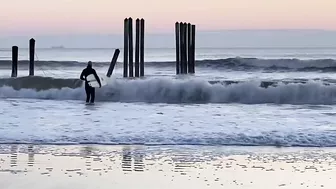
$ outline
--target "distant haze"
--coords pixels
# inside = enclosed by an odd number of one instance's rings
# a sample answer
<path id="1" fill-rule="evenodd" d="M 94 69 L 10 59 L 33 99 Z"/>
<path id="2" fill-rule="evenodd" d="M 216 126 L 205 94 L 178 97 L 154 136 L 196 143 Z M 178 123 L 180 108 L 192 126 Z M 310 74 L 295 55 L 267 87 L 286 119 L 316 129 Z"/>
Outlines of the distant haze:
<path id="1" fill-rule="evenodd" d="M 226 48 L 249 47 L 301 47 L 305 48 L 324 47 L 336 47 L 336 31 L 308 30 L 244 30 L 231 30 L 233 31 L 196 32 L 196 44 L 197 48 Z M 28 48 L 28 40 L 33 36 L 36 40 L 36 48 L 49 48 L 53 46 L 63 46 L 67 48 L 123 48 L 123 35 L 119 34 L 103 35 L 93 34 L 91 35 L 53 35 L 23 36 L 0 37 L 0 48 L 11 48 L 11 46 L 16 45 L 22 48 Z M 162 34 L 145 34 L 145 48 L 175 48 L 175 41 L 174 32 Z"/>

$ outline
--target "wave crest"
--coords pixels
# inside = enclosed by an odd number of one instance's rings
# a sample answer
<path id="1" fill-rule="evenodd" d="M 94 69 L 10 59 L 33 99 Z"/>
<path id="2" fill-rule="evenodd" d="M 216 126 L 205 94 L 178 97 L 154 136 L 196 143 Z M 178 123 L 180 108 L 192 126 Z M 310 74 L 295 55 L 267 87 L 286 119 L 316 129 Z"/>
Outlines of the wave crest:
<path id="1" fill-rule="evenodd" d="M 255 81 L 228 83 L 224 82 L 216 82 L 212 83 L 208 81 L 194 78 L 181 80 L 152 78 L 154 79 L 141 79 L 137 80 L 121 79 L 112 79 L 108 81 L 109 85 L 97 89 L 96 92 L 97 101 L 128 102 L 165 103 L 233 103 L 256 104 L 266 103 L 287 104 L 335 104 L 336 100 L 336 85 L 329 83 L 327 85 L 319 81 L 310 81 L 299 83 L 292 83 L 272 82 L 266 87 L 262 86 L 263 82 Z M 13 86 L 4 86 L 0 87 L 0 97 L 5 98 L 29 98 L 44 99 L 67 100 L 84 100 L 85 94 L 81 81 L 76 79 L 63 79 L 43 78 L 41 83 L 37 82 L 35 83 L 33 78 L 26 78 L 21 80 L 27 79 L 26 84 L 19 83 L 20 79 L 16 78 Z M 60 84 L 54 88 L 55 83 Z M 37 88 L 28 88 L 33 86 Z"/>
<path id="2" fill-rule="evenodd" d="M 84 84 L 81 80 L 77 79 L 71 79 L 55 78 L 51 77 L 31 76 L 25 76 L 27 77 L 7 78 L 0 78 L 0 87 L 8 86 L 11 87 L 16 90 L 25 89 L 35 89 L 36 91 L 52 89 L 72 88 L 76 88 L 80 87 Z"/>

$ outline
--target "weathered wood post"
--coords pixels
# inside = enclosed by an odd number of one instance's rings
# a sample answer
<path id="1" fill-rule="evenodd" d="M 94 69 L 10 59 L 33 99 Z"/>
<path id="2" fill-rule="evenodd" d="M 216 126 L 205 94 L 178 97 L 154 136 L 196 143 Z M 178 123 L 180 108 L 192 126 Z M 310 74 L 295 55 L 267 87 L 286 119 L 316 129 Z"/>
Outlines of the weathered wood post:
<path id="1" fill-rule="evenodd" d="M 34 76 L 34 65 L 35 49 L 35 39 L 31 38 L 33 39 L 30 39 L 29 44 L 29 60 L 30 58 L 29 67 L 29 76 Z"/>
<path id="2" fill-rule="evenodd" d="M 129 30 L 128 32 L 129 39 L 128 43 L 129 41 L 129 77 L 134 77 L 133 70 L 133 22 L 132 18 L 129 18 L 128 29 Z"/>
<path id="3" fill-rule="evenodd" d="M 180 24 L 180 59 L 181 57 L 180 62 L 180 73 L 183 74 L 184 72 L 183 67 L 184 69 L 183 63 L 184 65 L 184 44 L 183 46 L 184 42 L 184 36 L 183 38 L 184 34 L 183 35 L 184 31 L 184 26 L 182 22 Z"/>
<path id="4" fill-rule="evenodd" d="M 192 31 L 191 25 L 189 22 L 187 26 L 188 27 L 187 34 L 188 43 L 187 44 L 188 54 L 187 58 L 188 56 L 188 73 L 192 73 L 192 34 L 191 29 Z"/>
<path id="5" fill-rule="evenodd" d="M 110 65 L 106 76 L 109 77 L 112 75 L 114 68 L 118 58 L 118 56 L 120 52 L 119 48 L 118 50 L 117 48 L 115 51 Z"/>
<path id="6" fill-rule="evenodd" d="M 129 19 L 125 18 L 124 23 L 124 50 L 123 48 L 124 52 L 123 62 L 124 64 L 123 77 L 127 77 L 128 75 L 128 54 L 129 50 L 128 43 L 128 38 L 129 34 L 127 33 L 129 33 L 128 28 L 128 20 Z"/>
<path id="7" fill-rule="evenodd" d="M 180 56 L 180 25 L 177 21 L 175 24 L 175 29 L 176 45 L 176 74 L 180 74 L 180 61 L 181 63 L 180 59 L 181 61 Z"/>
<path id="8" fill-rule="evenodd" d="M 180 74 L 195 73 L 195 31 L 196 26 L 191 24 L 191 23 L 176 22 L 175 25 L 176 56 L 176 74 Z"/>
<path id="9" fill-rule="evenodd" d="M 184 52 L 183 59 L 184 57 L 183 64 L 183 73 L 186 74 L 187 74 L 188 70 L 188 37 L 187 32 L 188 34 L 188 28 L 186 23 L 184 23 L 183 26 L 184 30 L 183 28 L 183 42 L 184 40 L 183 46 Z"/>
<path id="10" fill-rule="evenodd" d="M 12 72 L 11 77 L 17 77 L 18 60 L 18 48 L 17 46 L 13 46 L 12 49 Z"/>
<path id="11" fill-rule="evenodd" d="M 192 25 L 191 30 L 191 36 L 192 34 L 191 43 L 191 50 L 192 54 L 191 59 L 192 57 L 191 66 L 192 68 L 191 73 L 193 73 L 194 75 L 195 71 L 195 37 L 196 39 L 195 35 L 196 31 L 194 30 L 196 30 L 196 26 L 194 25 Z"/>
<path id="12" fill-rule="evenodd" d="M 138 19 L 136 19 L 136 33 L 135 50 L 135 77 L 139 77 L 140 72 L 139 68 L 140 70 L 139 64 L 140 60 L 140 56 L 139 52 L 140 48 L 140 20 Z"/>
<path id="13" fill-rule="evenodd" d="M 141 27 L 140 32 L 140 76 L 143 77 L 144 75 L 144 44 L 145 28 L 145 20 L 143 19 L 141 19 L 140 24 Z"/>

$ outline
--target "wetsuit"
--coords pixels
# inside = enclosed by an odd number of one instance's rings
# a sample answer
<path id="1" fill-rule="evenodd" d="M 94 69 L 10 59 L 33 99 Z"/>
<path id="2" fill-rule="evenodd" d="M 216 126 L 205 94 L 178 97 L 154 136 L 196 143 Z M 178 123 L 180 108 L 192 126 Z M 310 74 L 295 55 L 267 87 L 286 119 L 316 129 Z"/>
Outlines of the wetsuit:
<path id="1" fill-rule="evenodd" d="M 86 77 L 91 74 L 95 74 L 94 75 L 100 86 L 101 86 L 101 83 L 99 78 L 96 72 L 91 66 L 86 66 L 88 67 L 84 69 L 81 74 L 80 77 L 81 80 L 85 80 L 85 86 L 86 96 L 87 96 L 86 100 L 87 104 L 89 102 L 94 103 L 95 97 L 95 88 L 91 87 L 86 80 Z M 91 96 L 91 100 L 90 98 Z"/>

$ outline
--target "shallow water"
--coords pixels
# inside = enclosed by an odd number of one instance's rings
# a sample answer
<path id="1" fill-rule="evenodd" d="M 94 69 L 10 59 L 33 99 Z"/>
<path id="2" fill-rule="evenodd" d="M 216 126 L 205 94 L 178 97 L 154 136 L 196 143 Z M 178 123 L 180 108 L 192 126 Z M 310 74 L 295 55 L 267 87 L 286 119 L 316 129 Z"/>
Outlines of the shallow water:
<path id="1" fill-rule="evenodd" d="M 174 62 L 175 58 L 172 49 L 164 49 L 148 50 L 145 68 L 145 79 L 122 79 L 122 58 L 121 56 L 108 86 L 97 89 L 95 106 L 84 106 L 85 91 L 77 81 L 85 59 L 102 58 L 95 63 L 98 73 L 105 74 L 108 66 L 108 52 L 112 49 L 67 49 L 57 50 L 39 49 L 42 58 L 36 64 L 36 75 L 40 76 L 36 80 L 29 78 L 10 78 L 10 62 L 6 59 L 2 60 L 0 74 L 0 117 L 2 125 L 0 127 L 0 143 L 69 144 L 90 143 L 108 144 L 187 145 L 233 145 L 282 146 L 336 146 L 336 132 L 334 119 L 336 99 L 336 77 L 333 73 L 336 63 L 333 49 L 198 49 L 198 62 L 195 75 L 176 76 Z M 19 77 L 27 76 L 28 72 L 21 61 L 19 65 Z M 245 57 L 252 57 L 252 59 L 234 58 L 241 55 Z M 27 59 L 23 50 L 20 60 Z M 64 62 L 42 62 L 46 60 L 62 61 Z M 2 54 L 10 52 L 3 49 Z M 84 61 L 82 62 L 66 62 L 68 61 Z"/>
<path id="2" fill-rule="evenodd" d="M 48 100 L 28 99 L 2 99 L 0 103 L 0 117 L 2 124 L 0 131 L 0 143 L 26 143 L 45 144 L 56 143 L 60 144 L 83 143 L 114 144 L 182 145 L 180 144 L 197 145 L 244 145 L 289 146 L 336 146 L 335 140 L 336 122 L 333 118 L 336 113 L 335 107 L 326 105 L 288 105 L 266 104 L 253 105 L 235 104 L 176 104 L 154 103 L 138 103 L 98 102 L 93 106 L 86 105 L 81 101 Z"/>

